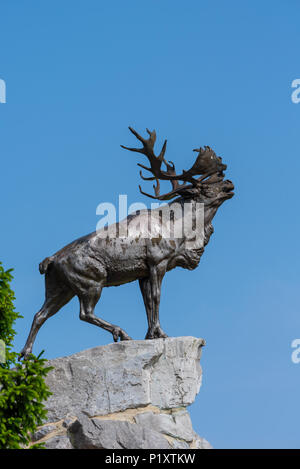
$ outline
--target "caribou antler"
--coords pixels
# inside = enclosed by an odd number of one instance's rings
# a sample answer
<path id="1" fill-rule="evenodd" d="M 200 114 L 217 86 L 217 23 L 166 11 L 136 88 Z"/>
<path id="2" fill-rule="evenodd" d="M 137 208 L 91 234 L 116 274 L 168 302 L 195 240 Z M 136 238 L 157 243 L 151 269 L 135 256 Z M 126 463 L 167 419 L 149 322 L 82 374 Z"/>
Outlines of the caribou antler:
<path id="1" fill-rule="evenodd" d="M 154 146 L 156 139 L 156 134 L 155 130 L 151 131 L 147 128 L 146 130 L 149 135 L 149 139 L 145 139 L 141 136 L 131 127 L 128 129 L 135 135 L 138 140 L 142 142 L 143 148 L 132 148 L 121 145 L 122 148 L 135 152 L 142 153 L 147 157 L 151 167 L 147 167 L 142 164 L 138 163 L 141 168 L 152 173 L 154 175 L 150 177 L 144 177 L 141 170 L 140 175 L 143 180 L 149 180 L 156 181 L 156 186 L 153 185 L 155 196 L 143 192 L 141 186 L 139 186 L 140 192 L 145 195 L 154 199 L 167 200 L 169 195 L 175 191 L 176 191 L 186 184 L 185 183 L 180 185 L 176 177 L 175 166 L 171 161 L 167 162 L 164 157 L 168 140 L 165 140 L 160 153 L 157 157 L 154 153 Z M 160 185 L 159 180 L 168 180 L 171 182 L 173 190 L 168 194 L 160 195 Z M 161 169 L 162 163 L 164 163 L 166 167 L 165 171 Z M 177 192 L 173 195 L 175 196 Z"/>
<path id="2" fill-rule="evenodd" d="M 167 162 L 164 157 L 166 150 L 167 140 L 165 140 L 160 153 L 157 157 L 154 153 L 154 147 L 156 139 L 156 134 L 155 130 L 151 131 L 147 129 L 146 130 L 149 135 L 149 139 L 145 139 L 141 136 L 131 127 L 128 128 L 142 144 L 143 148 L 132 148 L 121 145 L 122 148 L 135 152 L 144 154 L 148 159 L 150 167 L 145 166 L 139 163 L 138 164 L 141 168 L 152 173 L 153 176 L 148 177 L 144 177 L 141 170 L 140 175 L 143 180 L 149 180 L 156 181 L 156 186 L 153 185 L 155 197 L 142 191 L 141 186 L 139 186 L 140 192 L 145 195 L 152 198 L 162 200 L 168 200 L 179 194 L 183 189 L 187 189 L 196 186 L 209 176 L 226 168 L 226 165 L 223 165 L 221 158 L 217 157 L 211 148 L 207 146 L 203 150 L 202 148 L 194 150 L 199 152 L 195 162 L 191 168 L 187 171 L 183 171 L 181 175 L 176 174 L 174 163 L 171 161 Z M 172 185 L 172 191 L 160 196 L 160 185 L 159 180 L 169 180 Z M 162 163 L 166 165 L 166 170 L 161 169 Z M 199 179 L 194 179 L 195 175 L 202 175 Z M 184 182 L 181 184 L 177 183 L 180 180 Z M 186 186 L 187 181 L 192 185 Z"/>

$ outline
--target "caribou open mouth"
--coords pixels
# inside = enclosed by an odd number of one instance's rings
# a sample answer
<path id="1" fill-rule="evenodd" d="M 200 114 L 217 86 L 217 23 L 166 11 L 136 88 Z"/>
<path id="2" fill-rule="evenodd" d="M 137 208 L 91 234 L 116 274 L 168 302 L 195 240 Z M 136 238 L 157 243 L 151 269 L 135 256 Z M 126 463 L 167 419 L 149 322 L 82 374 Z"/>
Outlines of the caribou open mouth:
<path id="1" fill-rule="evenodd" d="M 230 199 L 231 198 L 234 196 L 234 192 L 233 191 L 234 187 L 233 183 L 229 180 L 227 180 L 224 182 L 224 186 L 223 191 L 225 194 L 226 198 Z"/>

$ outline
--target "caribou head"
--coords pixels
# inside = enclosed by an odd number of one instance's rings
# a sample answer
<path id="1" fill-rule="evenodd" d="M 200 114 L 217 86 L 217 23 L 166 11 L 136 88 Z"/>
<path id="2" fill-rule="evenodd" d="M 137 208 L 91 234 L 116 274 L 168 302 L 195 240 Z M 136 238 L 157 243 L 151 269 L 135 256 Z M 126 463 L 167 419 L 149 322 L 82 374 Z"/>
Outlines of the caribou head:
<path id="1" fill-rule="evenodd" d="M 156 182 L 153 186 L 154 191 L 154 195 L 144 192 L 139 185 L 140 192 L 148 197 L 162 201 L 168 201 L 173 199 L 178 196 L 184 199 L 196 199 L 204 203 L 206 207 L 214 207 L 217 209 L 225 200 L 230 199 L 234 195 L 233 191 L 234 187 L 231 181 L 227 180 L 224 181 L 224 172 L 227 168 L 227 165 L 223 164 L 221 157 L 217 156 L 213 150 L 208 146 L 192 150 L 198 153 L 195 161 L 191 168 L 187 170 L 183 170 L 181 174 L 176 174 L 174 162 L 165 160 L 167 141 L 166 139 L 158 156 L 154 154 L 154 147 L 156 140 L 156 132 L 146 129 L 149 136 L 147 140 L 140 135 L 131 127 L 128 128 L 142 144 L 142 148 L 133 148 L 122 145 L 120 146 L 127 150 L 140 153 L 146 156 L 149 162 L 150 166 L 138 163 L 139 167 L 151 174 L 151 176 L 144 176 L 141 170 L 140 175 L 143 180 Z M 160 181 L 170 181 L 172 185 L 172 190 L 164 194 L 160 195 Z"/>

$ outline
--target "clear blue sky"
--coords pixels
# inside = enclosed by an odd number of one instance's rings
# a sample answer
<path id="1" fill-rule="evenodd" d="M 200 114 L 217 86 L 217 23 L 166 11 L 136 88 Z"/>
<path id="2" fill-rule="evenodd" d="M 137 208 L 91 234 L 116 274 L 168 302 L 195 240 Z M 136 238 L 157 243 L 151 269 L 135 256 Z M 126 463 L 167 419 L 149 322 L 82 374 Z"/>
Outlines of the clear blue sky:
<path id="1" fill-rule="evenodd" d="M 94 230 L 99 219 L 96 213 L 97 204 L 105 201 L 116 203 L 118 194 L 128 194 L 129 203 L 151 201 L 139 194 L 138 156 L 121 150 L 120 144 L 132 144 L 133 140 L 127 128 L 130 124 L 142 132 L 145 127 L 157 128 L 159 144 L 168 137 L 168 158 L 176 161 L 178 170 L 190 166 L 194 156 L 192 149 L 204 144 L 212 146 L 228 165 L 227 175 L 235 184 L 236 196 L 221 207 L 214 221 L 215 232 L 196 271 L 177 269 L 165 276 L 161 306 L 161 324 L 170 336 L 193 335 L 206 338 L 207 345 L 203 350 L 203 386 L 191 411 L 195 430 L 218 448 L 299 448 L 300 390 L 300 366 L 291 362 L 291 341 L 300 337 L 299 287 L 299 242 L 300 106 L 291 102 L 291 82 L 300 76 L 299 48 L 300 38 L 299 20 L 300 6 L 297 0 L 281 1 L 160 1 L 38 0 L 1 2 L 0 57 L 0 76 L 7 84 L 7 104 L 0 104 L 1 203 L 0 259 L 6 268 L 14 267 L 17 310 L 25 316 L 17 322 L 16 350 L 24 345 L 33 316 L 43 302 L 44 280 L 38 271 L 38 263 L 71 241 Z M 47 358 L 71 354 L 87 348 L 112 342 L 111 334 L 79 320 L 79 302 L 75 299 L 55 316 L 47 321 L 38 334 L 34 349 L 36 354 L 45 348 Z M 123 327 L 136 339 L 144 338 L 147 327 L 143 303 L 137 283 L 105 290 L 95 313 Z"/>

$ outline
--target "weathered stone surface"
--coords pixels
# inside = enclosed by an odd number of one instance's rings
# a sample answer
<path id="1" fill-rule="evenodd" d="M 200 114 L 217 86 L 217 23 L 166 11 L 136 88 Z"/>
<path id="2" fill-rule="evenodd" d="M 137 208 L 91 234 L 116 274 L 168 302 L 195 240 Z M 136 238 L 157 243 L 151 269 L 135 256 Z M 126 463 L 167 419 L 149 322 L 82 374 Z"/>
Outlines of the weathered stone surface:
<path id="1" fill-rule="evenodd" d="M 70 356 L 51 360 L 51 366 L 56 367 L 48 376 L 46 380 L 53 393 L 47 402 L 48 414 L 48 421 L 53 421 L 61 419 L 68 413 L 75 415 L 82 411 L 90 416 L 106 414 L 151 404 L 163 408 L 186 407 L 192 403 L 200 389 L 202 374 L 199 362 L 203 340 L 191 337 L 174 338 L 139 341 L 126 341 L 93 348 Z"/>
<path id="2" fill-rule="evenodd" d="M 56 430 L 56 425 L 54 424 L 49 424 L 41 427 L 34 433 L 32 437 L 32 441 L 36 441 L 41 439 L 48 435 L 50 433 Z"/>
<path id="3" fill-rule="evenodd" d="M 148 428 L 155 429 L 163 434 L 189 442 L 192 442 L 195 437 L 195 433 L 193 430 L 191 421 L 190 416 L 186 410 L 182 411 L 175 412 L 171 414 L 162 413 L 156 414 L 149 412 L 141 413 L 135 417 L 136 422 Z"/>
<path id="4" fill-rule="evenodd" d="M 175 449 L 190 449 L 190 445 L 186 442 L 181 440 L 177 440 L 175 438 L 172 442 L 172 448 Z"/>
<path id="5" fill-rule="evenodd" d="M 206 439 L 198 437 L 196 438 L 191 446 L 191 448 L 198 449 L 213 449 L 213 448 L 209 442 Z"/>
<path id="6" fill-rule="evenodd" d="M 49 439 L 45 441 L 45 448 L 48 449 L 74 449 L 72 445 L 68 436 L 64 435 L 56 435 L 58 436 L 54 436 Z"/>
<path id="7" fill-rule="evenodd" d="M 35 442 L 45 442 L 46 448 L 77 449 L 101 448 L 114 449 L 166 449 L 211 448 L 208 442 L 197 435 L 193 430 L 191 420 L 186 407 L 192 403 L 200 389 L 202 372 L 199 361 L 204 340 L 192 337 L 173 338 L 139 341 L 129 341 L 102 346 L 80 352 L 71 356 L 56 359 L 49 362 L 54 368 L 49 374 L 46 380 L 53 394 L 46 403 L 48 411 L 47 421 L 34 435 Z"/>
<path id="8" fill-rule="evenodd" d="M 138 424 L 134 424 L 124 421 L 99 420 L 95 418 L 90 419 L 82 414 L 69 428 L 68 433 L 73 446 L 77 449 L 134 449 L 138 448 L 145 449 L 167 449 L 171 447 L 167 440 L 162 434 L 158 432 Z"/>

